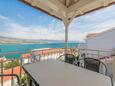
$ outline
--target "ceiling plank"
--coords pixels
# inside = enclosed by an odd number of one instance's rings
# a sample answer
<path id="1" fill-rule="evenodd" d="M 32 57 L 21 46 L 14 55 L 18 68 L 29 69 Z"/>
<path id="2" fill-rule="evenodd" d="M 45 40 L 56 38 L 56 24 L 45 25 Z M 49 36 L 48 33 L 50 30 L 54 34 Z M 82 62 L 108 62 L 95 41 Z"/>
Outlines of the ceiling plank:
<path id="1" fill-rule="evenodd" d="M 66 12 L 67 10 L 66 6 L 64 5 L 60 2 L 58 1 L 60 0 L 48 0 L 54 4 L 59 8 L 61 9 L 59 10 L 62 10 Z M 45 1 L 47 0 L 43 0 Z"/>
<path id="2" fill-rule="evenodd" d="M 74 10 L 80 9 L 79 8 L 84 6 L 85 5 L 95 1 L 97 0 L 80 0 L 79 2 L 74 4 L 67 9 L 68 11 L 67 10 L 68 13 L 73 11 Z"/>
<path id="3" fill-rule="evenodd" d="M 70 0 L 66 0 L 66 5 L 68 8 L 70 1 Z"/>
<path id="4" fill-rule="evenodd" d="M 106 6 L 108 4 L 109 5 L 111 3 L 115 2 L 115 0 L 93 0 L 91 1 L 89 0 L 88 4 L 86 4 L 82 6 L 78 7 L 77 5 L 78 3 L 75 4 L 69 8 L 68 9 L 68 18 L 69 16 L 70 18 L 74 11 L 77 11 L 76 16 L 85 14 L 86 13 L 91 11 L 100 7 L 104 7 L 106 3 Z M 84 0 L 82 0 L 82 1 L 83 1 Z"/>
<path id="5" fill-rule="evenodd" d="M 60 19 L 64 20 L 65 18 L 70 19 L 72 18 L 74 13 L 76 13 L 76 16 L 80 15 L 78 16 L 81 16 L 82 15 L 98 9 L 99 8 L 105 7 L 109 5 L 114 2 L 115 4 L 115 0 L 80 0 L 74 4 L 67 8 L 67 7 L 64 3 L 63 5 L 63 1 L 57 0 L 19 0 L 29 5 L 30 6 L 34 7 L 34 8 L 42 10 L 44 12 L 57 18 Z M 69 5 L 67 4 L 71 3 L 71 0 L 67 0 L 66 4 Z"/>

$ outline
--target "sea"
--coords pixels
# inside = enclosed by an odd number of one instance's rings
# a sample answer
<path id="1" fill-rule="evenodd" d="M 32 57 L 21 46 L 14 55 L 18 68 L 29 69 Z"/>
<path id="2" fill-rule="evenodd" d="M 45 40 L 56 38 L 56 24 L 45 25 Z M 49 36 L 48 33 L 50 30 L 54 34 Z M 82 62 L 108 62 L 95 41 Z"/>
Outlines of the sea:
<path id="1" fill-rule="evenodd" d="M 34 49 L 47 48 L 64 48 L 64 43 L 50 43 L 46 44 L 1 44 L 0 47 L 0 53 L 1 55 L 6 53 L 17 52 L 26 52 Z M 14 54 L 10 55 L 5 55 L 5 58 L 10 59 L 15 59 L 13 58 L 17 59 L 15 58 L 20 58 L 20 54 Z M 68 47 L 71 48 L 76 48 L 78 44 L 79 43 L 68 43 Z"/>

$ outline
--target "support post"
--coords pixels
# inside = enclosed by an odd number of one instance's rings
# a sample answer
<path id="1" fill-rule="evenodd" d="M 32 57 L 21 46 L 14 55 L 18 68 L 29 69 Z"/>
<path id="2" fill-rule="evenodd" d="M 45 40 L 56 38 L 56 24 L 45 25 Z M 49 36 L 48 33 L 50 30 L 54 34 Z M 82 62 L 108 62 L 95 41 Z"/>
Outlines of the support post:
<path id="1" fill-rule="evenodd" d="M 73 15 L 70 19 L 67 14 L 66 12 L 66 15 L 63 16 L 62 17 L 63 22 L 65 26 L 65 48 L 64 52 L 65 50 L 64 54 L 66 55 L 68 53 L 68 27 L 76 15 L 76 10 L 73 14 Z M 65 61 L 67 61 L 67 59 L 65 55 Z M 69 1 L 70 0 L 68 0 L 67 4 Z M 63 13 L 61 14 L 63 15 Z"/>
<path id="2" fill-rule="evenodd" d="M 68 52 L 68 27 L 66 25 L 65 30 L 65 54 L 69 53 Z"/>
<path id="3" fill-rule="evenodd" d="M 65 53 L 64 51 L 65 57 L 65 62 L 68 62 L 68 57 L 66 56 L 68 53 L 68 25 L 65 25 Z"/>

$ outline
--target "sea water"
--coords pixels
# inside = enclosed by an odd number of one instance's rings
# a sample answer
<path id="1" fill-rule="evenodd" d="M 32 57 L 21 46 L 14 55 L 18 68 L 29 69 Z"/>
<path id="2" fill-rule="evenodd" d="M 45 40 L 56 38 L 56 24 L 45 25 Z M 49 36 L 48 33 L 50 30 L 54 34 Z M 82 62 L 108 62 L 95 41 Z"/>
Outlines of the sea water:
<path id="1" fill-rule="evenodd" d="M 0 54 L 2 54 L 12 52 L 26 52 L 30 50 L 44 48 L 64 48 L 64 43 L 49 43 L 47 44 L 1 44 L 0 47 Z M 19 58 L 20 56 L 20 54 L 14 54 L 16 55 L 12 54 L 14 55 L 10 55 L 4 56 L 8 59 L 15 58 Z M 68 47 L 70 48 L 74 48 L 77 47 L 78 43 L 68 43 Z"/>

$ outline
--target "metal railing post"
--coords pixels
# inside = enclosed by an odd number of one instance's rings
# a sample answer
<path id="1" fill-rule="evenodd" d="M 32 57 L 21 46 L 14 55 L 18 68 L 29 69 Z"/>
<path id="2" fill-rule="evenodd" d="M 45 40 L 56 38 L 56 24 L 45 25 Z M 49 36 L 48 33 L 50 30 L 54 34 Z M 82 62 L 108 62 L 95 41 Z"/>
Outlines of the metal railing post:
<path id="1" fill-rule="evenodd" d="M 51 58 L 53 58 L 52 53 L 51 51 L 51 56 L 50 54 Z"/>
<path id="2" fill-rule="evenodd" d="M 85 49 L 86 53 L 85 58 L 89 56 L 86 54 L 88 54 L 87 49 Z"/>
<path id="3" fill-rule="evenodd" d="M 28 58 L 28 64 L 29 62 L 29 56 Z"/>
<path id="4" fill-rule="evenodd" d="M 98 51 L 98 60 L 100 57 L 100 51 L 98 49 L 97 53 Z"/>
<path id="5" fill-rule="evenodd" d="M 23 62 L 22 58 L 18 59 L 20 60 L 20 83 L 21 83 L 22 71 L 22 60 Z"/>
<path id="6" fill-rule="evenodd" d="M 1 75 L 3 74 L 3 61 L 1 61 Z M 1 76 L 1 81 L 1 86 L 3 86 L 3 76 Z"/>
<path id="7" fill-rule="evenodd" d="M 14 81 L 13 80 L 13 76 L 11 76 L 11 86 L 13 86 Z M 14 70 L 13 64 L 12 63 L 11 74 L 13 74 L 13 70 Z M 13 61 L 14 63 L 13 58 L 11 62 L 13 63 Z"/>
<path id="8" fill-rule="evenodd" d="M 58 52 L 56 50 L 56 57 L 54 58 L 57 58 Z"/>

